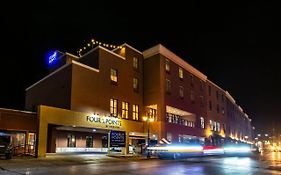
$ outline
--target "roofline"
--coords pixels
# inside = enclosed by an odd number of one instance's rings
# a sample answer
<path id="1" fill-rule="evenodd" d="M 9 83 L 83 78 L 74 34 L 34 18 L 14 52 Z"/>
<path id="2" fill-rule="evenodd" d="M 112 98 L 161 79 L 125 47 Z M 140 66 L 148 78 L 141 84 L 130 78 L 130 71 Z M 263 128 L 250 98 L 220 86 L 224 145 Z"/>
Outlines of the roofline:
<path id="1" fill-rule="evenodd" d="M 143 53 L 130 45 L 126 43 L 125 43 L 120 46 L 124 47 L 125 46 L 137 52 L 142 55 Z M 120 49 L 117 47 L 116 48 L 111 51 L 114 51 Z"/>
<path id="2" fill-rule="evenodd" d="M 114 52 L 103 47 L 99 45 L 97 46 L 86 53 L 79 58 L 80 59 L 81 59 L 89 54 L 94 51 L 98 49 L 99 47 L 99 49 L 103 49 L 103 50 L 116 56 L 124 60 L 126 60 L 126 58 L 122 56 L 117 54 L 118 53 L 114 53 Z"/>
<path id="3" fill-rule="evenodd" d="M 25 113 L 32 114 L 36 114 L 38 113 L 30 111 L 19 110 L 4 108 L 0 108 L 0 110 L 8 111 L 17 112 Z"/>
<path id="4" fill-rule="evenodd" d="M 77 56 L 67 52 L 65 54 L 73 57 L 78 59 L 81 58 Z"/>
<path id="5" fill-rule="evenodd" d="M 157 54 L 160 54 L 166 57 L 174 62 L 183 68 L 199 78 L 205 81 L 207 80 L 207 76 L 205 75 L 201 72 L 192 66 L 181 58 L 171 51 L 162 45 L 160 44 L 158 44 L 144 51 L 143 52 L 144 59 L 148 58 L 149 57 L 153 56 Z"/>
<path id="6" fill-rule="evenodd" d="M 216 87 L 220 90 L 224 92 L 226 91 L 213 82 L 211 80 L 207 79 L 208 82 Z"/>
<path id="7" fill-rule="evenodd" d="M 27 88 L 24 90 L 27 91 L 41 82 L 55 74 L 61 70 L 69 66 L 70 64 L 71 63 L 66 63 L 66 64 L 54 71 L 43 78 L 38 81 Z"/>
<path id="8" fill-rule="evenodd" d="M 225 91 L 226 97 L 234 104 L 236 104 L 236 102 L 233 97 L 232 97 L 228 91 Z"/>

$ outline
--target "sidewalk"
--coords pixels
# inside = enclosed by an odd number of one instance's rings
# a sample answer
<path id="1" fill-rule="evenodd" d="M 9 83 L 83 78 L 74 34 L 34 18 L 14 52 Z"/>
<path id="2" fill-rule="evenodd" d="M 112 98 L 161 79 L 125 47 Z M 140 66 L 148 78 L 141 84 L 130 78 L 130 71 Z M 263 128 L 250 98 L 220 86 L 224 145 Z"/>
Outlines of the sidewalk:
<path id="1" fill-rule="evenodd" d="M 127 155 L 121 154 L 111 154 L 107 155 L 108 157 L 123 158 L 128 158 L 140 160 L 147 160 L 147 158 L 148 160 L 147 155 L 133 154 L 125 154 Z M 152 155 L 149 159 L 155 159 L 159 157 L 153 156 Z"/>

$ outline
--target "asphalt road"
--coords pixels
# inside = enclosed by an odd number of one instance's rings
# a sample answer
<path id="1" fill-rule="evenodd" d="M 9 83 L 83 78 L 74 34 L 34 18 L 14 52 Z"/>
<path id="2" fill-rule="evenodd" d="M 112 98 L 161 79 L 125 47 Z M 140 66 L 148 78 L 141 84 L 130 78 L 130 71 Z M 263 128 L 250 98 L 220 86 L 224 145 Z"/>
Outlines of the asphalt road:
<path id="1" fill-rule="evenodd" d="M 178 175 L 182 174 L 197 175 L 225 175 L 223 174 L 231 175 L 246 174 L 244 175 L 275 174 L 281 174 L 281 153 L 266 153 L 259 155 L 254 155 L 247 157 L 218 157 L 192 158 L 177 160 L 166 160 L 152 159 L 148 160 L 145 158 L 118 158 L 108 157 L 104 155 L 91 154 L 69 155 L 50 155 L 46 158 L 42 159 L 28 158 L 15 158 L 11 160 L 0 160 L 0 174 L 11 175 L 35 174 L 50 175 L 67 175 L 69 174 L 74 175 L 93 174 L 112 175 L 110 174 L 119 175 L 124 174 L 128 175 L 132 174 L 135 175 L 139 174 L 152 175 L 156 174 L 167 175 Z"/>

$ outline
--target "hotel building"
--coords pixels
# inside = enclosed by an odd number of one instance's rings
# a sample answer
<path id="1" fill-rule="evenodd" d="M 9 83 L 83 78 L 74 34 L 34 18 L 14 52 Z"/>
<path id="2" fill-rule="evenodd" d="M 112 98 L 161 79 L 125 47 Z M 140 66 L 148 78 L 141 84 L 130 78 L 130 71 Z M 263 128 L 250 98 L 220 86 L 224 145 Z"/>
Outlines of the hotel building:
<path id="1" fill-rule="evenodd" d="M 228 138 L 244 141 L 251 141 L 251 135 L 252 131 L 251 120 L 236 103 L 229 93 L 212 82 L 201 72 L 160 44 L 142 52 L 124 43 L 121 47 L 111 50 L 101 46 L 96 47 L 78 57 L 68 53 L 56 52 L 49 57 L 50 73 L 45 77 L 26 89 L 26 111 L 32 111 L 29 114 L 33 122 L 26 123 L 25 135 L 27 144 L 29 130 L 36 135 L 36 154 L 44 157 L 46 153 L 61 152 L 77 152 L 84 151 L 107 152 L 109 147 L 122 147 L 121 152 L 125 154 L 130 153 L 140 153 L 149 136 L 151 144 L 167 140 L 174 143 L 192 140 L 216 142 L 215 137 Z M 0 123 L 0 130 L 6 132 L 11 129 L 16 132 L 20 132 L 21 128 L 14 127 L 15 122 L 7 126 Z M 125 144 L 120 146 L 121 142 L 115 145 L 108 139 L 117 137 Z M 143 116 L 151 119 L 144 122 Z"/>

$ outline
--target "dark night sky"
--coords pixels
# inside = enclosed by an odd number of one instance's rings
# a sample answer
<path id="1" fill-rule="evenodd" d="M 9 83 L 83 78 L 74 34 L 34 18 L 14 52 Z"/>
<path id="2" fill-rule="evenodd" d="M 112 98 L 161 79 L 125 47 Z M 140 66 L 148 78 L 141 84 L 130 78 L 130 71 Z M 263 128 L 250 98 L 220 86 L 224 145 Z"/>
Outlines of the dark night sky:
<path id="1" fill-rule="evenodd" d="M 57 49 L 74 53 L 93 37 L 98 40 L 115 44 L 121 44 L 125 42 L 142 51 L 158 43 L 162 44 L 205 74 L 212 81 L 231 93 L 236 101 L 253 120 L 254 124 L 258 130 L 270 128 L 274 125 L 281 125 L 281 73 L 280 69 L 281 47 L 281 6 L 280 1 L 263 3 L 259 2 L 235 4 L 229 2 L 219 3 L 212 1 L 205 3 L 178 3 L 174 2 L 153 4 L 145 1 L 130 1 L 134 4 L 127 4 L 123 1 L 107 2 L 88 1 L 79 2 L 63 2 L 53 1 L 27 2 L 30 4 L 13 4 L 7 5 L 3 13 L 2 32 L 2 46 L 1 66 L 0 107 L 18 109 L 24 109 L 25 88 L 47 75 L 45 60 L 45 55 L 51 50 Z"/>

